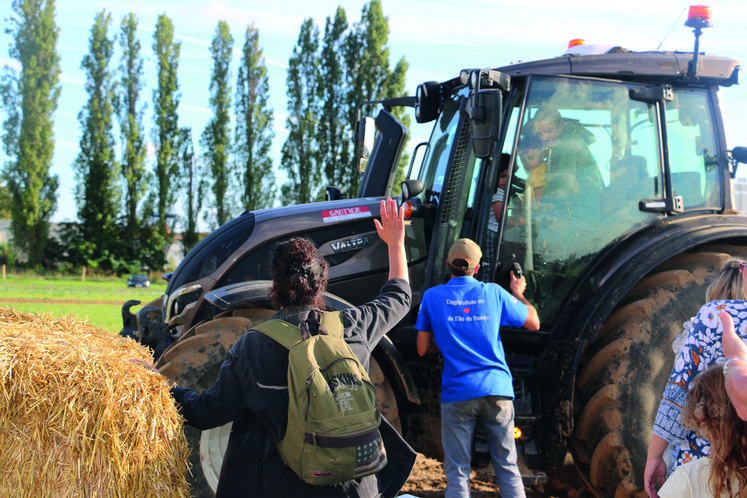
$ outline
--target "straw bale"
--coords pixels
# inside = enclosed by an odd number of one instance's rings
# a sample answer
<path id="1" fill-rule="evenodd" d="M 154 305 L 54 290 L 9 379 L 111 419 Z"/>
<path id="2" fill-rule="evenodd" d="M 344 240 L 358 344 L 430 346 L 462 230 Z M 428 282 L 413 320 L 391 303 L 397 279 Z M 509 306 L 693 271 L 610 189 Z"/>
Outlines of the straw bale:
<path id="1" fill-rule="evenodd" d="M 97 328 L 75 317 L 56 318 L 49 315 L 27 314 L 0 306 L 0 496 L 26 497 L 39 496 L 76 497 L 189 496 L 186 478 L 189 451 L 181 428 L 183 420 L 176 410 L 165 378 L 136 362 L 149 364 L 153 361 L 149 351 L 136 342 Z"/>

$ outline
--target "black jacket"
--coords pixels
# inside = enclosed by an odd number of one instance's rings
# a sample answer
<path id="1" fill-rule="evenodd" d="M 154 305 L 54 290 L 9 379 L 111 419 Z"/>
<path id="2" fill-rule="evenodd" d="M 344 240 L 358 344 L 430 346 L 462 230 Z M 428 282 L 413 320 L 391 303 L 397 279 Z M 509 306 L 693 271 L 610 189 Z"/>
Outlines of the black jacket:
<path id="1" fill-rule="evenodd" d="M 331 486 L 318 486 L 305 483 L 289 468 L 284 465 L 274 442 L 283 439 L 287 423 L 288 395 L 287 382 L 288 350 L 262 333 L 251 330 L 235 343 L 222 366 L 218 380 L 211 388 L 199 394 L 178 386 L 172 387 L 172 394 L 188 423 L 202 430 L 217 427 L 233 421 L 232 430 L 224 457 L 216 497 L 320 497 L 394 497 L 408 478 L 415 461 L 415 453 L 386 421 L 382 422 L 381 433 L 387 453 L 388 464 L 379 474 Z M 394 278 L 385 284 L 379 296 L 365 305 L 345 310 L 342 315 L 346 341 L 367 369 L 370 354 L 383 335 L 401 320 L 410 308 L 411 292 L 408 282 Z M 313 308 L 278 311 L 275 317 L 299 325 Z"/>

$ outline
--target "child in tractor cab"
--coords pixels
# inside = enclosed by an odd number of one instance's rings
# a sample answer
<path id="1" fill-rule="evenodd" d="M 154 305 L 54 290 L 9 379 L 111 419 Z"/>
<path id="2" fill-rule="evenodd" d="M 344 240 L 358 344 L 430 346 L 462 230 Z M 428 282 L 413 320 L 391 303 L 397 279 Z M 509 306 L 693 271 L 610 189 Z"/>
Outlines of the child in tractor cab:
<path id="1" fill-rule="evenodd" d="M 498 184 L 496 190 L 491 199 L 491 206 L 489 210 L 489 214 L 486 238 L 486 249 L 482 261 L 482 268 L 480 280 L 487 282 L 494 282 L 495 258 L 497 250 L 497 245 L 499 222 L 502 208 L 506 194 L 508 171 L 508 165 L 510 161 L 510 155 L 503 154 L 500 162 Z"/>

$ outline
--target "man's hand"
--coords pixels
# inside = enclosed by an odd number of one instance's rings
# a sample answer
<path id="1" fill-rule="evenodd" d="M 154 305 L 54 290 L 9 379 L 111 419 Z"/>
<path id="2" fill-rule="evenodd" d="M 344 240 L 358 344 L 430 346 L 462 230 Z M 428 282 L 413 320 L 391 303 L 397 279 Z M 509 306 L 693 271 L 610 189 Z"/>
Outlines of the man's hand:
<path id="1" fill-rule="evenodd" d="M 513 296 L 528 307 L 528 314 L 523 326 L 526 329 L 534 331 L 539 330 L 540 326 L 540 322 L 538 314 L 535 307 L 523 296 L 526 289 L 526 280 L 523 275 L 517 278 L 514 272 L 511 270 L 510 275 L 511 279 L 510 286 Z"/>
<path id="2" fill-rule="evenodd" d="M 526 280 L 524 276 L 516 277 L 512 270 L 510 273 L 511 280 L 510 285 L 511 290 L 514 295 L 518 295 L 523 296 L 526 289 Z"/>

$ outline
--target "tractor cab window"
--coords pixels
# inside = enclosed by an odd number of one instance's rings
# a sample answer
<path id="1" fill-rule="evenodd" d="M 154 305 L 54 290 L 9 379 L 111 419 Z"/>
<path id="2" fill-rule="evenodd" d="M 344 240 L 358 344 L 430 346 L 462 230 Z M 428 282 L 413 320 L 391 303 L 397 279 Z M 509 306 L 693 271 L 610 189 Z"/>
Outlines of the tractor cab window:
<path id="1" fill-rule="evenodd" d="M 718 166 L 717 147 L 715 131 L 708 94 L 705 90 L 675 89 L 673 100 L 666 103 L 667 143 L 673 195 L 682 197 L 684 209 L 711 208 L 721 209 L 722 204 L 720 170 Z"/>
<path id="2" fill-rule="evenodd" d="M 657 115 L 654 104 L 631 100 L 628 93 L 633 84 L 566 77 L 530 77 L 528 81 L 522 109 L 519 104 L 513 109 L 507 138 L 503 143 L 503 153 L 513 157 L 513 173 L 508 190 L 498 259 L 500 268 L 510 268 L 512 261 L 521 264 L 527 277 L 527 296 L 537 307 L 543 324 L 551 325 L 560 306 L 589 262 L 605 247 L 634 228 L 660 215 L 639 211 L 637 201 L 658 196 L 660 192 Z"/>

